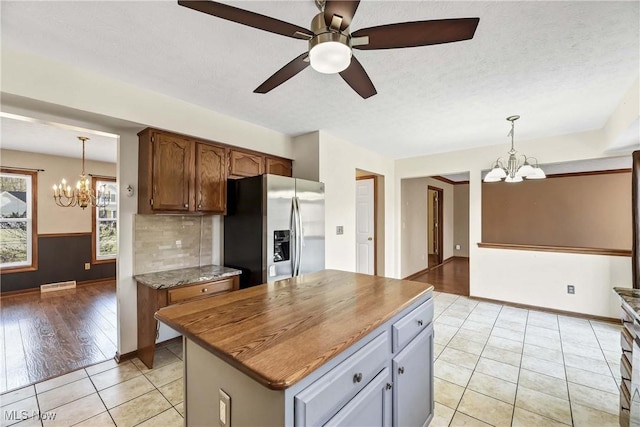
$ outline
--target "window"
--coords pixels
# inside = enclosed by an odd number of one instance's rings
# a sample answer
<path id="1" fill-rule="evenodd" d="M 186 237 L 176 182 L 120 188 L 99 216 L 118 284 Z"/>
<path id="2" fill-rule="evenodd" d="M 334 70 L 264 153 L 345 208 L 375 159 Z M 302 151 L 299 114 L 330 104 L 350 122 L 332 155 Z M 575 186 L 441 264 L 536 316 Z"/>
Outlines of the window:
<path id="1" fill-rule="evenodd" d="M 96 192 L 102 189 L 105 193 L 109 193 L 109 204 L 105 207 L 97 207 L 92 209 L 92 263 L 114 262 L 117 254 L 117 223 L 118 211 L 117 207 L 118 195 L 118 189 L 114 178 L 93 176 L 92 179 L 92 187 Z"/>
<path id="2" fill-rule="evenodd" d="M 37 217 L 36 212 L 37 172 L 4 168 L 0 168 L 0 267 L 3 272 L 11 272 L 37 270 Z"/>

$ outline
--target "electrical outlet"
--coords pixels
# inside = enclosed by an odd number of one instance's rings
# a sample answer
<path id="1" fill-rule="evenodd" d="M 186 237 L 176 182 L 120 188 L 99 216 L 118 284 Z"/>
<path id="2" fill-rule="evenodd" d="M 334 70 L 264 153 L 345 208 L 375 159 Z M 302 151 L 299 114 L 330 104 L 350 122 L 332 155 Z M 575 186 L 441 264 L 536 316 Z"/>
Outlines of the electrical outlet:
<path id="1" fill-rule="evenodd" d="M 336 234 L 339 235 L 343 235 L 344 232 L 343 227 L 344 226 L 336 226 Z"/>
<path id="2" fill-rule="evenodd" d="M 567 293 L 570 294 L 575 294 L 575 289 L 574 285 L 567 285 Z"/>
<path id="3" fill-rule="evenodd" d="M 91 266 L 91 264 L 89 263 L 85 263 L 84 266 L 85 270 L 90 270 Z"/>
<path id="4" fill-rule="evenodd" d="M 231 400 L 230 396 L 221 389 L 219 389 L 219 423 L 220 427 L 230 427 L 231 423 Z"/>
<path id="5" fill-rule="evenodd" d="M 456 250 L 461 250 L 461 246 L 460 244 L 456 244 L 455 247 Z"/>

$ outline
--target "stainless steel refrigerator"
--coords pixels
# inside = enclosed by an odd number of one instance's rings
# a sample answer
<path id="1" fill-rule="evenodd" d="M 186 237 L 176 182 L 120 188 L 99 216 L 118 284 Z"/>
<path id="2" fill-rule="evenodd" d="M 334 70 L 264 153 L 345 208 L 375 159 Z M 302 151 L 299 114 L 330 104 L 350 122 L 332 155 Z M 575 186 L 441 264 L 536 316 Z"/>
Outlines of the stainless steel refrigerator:
<path id="1" fill-rule="evenodd" d="M 324 183 L 266 174 L 259 176 L 227 181 L 227 214 L 224 218 L 224 266 L 240 269 L 243 273 L 240 277 L 240 287 L 244 288 L 325 269 Z"/>

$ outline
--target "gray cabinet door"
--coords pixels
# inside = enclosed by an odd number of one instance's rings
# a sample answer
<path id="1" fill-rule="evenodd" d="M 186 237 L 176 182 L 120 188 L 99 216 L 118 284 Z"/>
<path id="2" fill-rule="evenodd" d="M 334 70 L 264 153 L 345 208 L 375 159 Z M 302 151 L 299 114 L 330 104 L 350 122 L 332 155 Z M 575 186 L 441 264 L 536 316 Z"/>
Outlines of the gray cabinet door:
<path id="1" fill-rule="evenodd" d="M 427 426 L 433 416 L 433 374 L 432 370 L 433 362 L 433 325 L 431 324 L 407 345 L 407 347 L 394 358 L 392 363 L 393 373 L 393 427 L 416 427 Z"/>
<path id="2" fill-rule="evenodd" d="M 388 368 L 384 368 L 376 377 L 334 416 L 324 426 L 331 426 L 358 427 L 389 427 L 391 424 L 391 390 L 387 388 L 387 384 L 390 384 L 391 376 Z"/>

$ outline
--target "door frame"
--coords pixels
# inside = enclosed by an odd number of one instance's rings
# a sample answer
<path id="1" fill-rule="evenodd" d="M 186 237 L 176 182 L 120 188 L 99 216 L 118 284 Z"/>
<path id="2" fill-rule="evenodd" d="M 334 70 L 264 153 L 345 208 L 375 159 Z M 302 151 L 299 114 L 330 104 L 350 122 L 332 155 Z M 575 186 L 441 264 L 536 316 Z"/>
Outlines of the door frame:
<path id="1" fill-rule="evenodd" d="M 370 175 L 356 176 L 356 181 L 360 180 L 373 179 L 373 199 L 374 215 L 373 234 L 374 244 L 373 246 L 374 252 L 373 256 L 374 260 L 374 275 L 377 275 L 378 270 L 377 265 L 377 243 L 378 211 L 378 179 L 377 175 Z"/>
<path id="2" fill-rule="evenodd" d="M 435 191 L 437 193 L 438 203 L 438 209 L 437 213 L 439 218 L 437 233 L 438 231 L 437 240 L 438 247 L 437 258 L 437 265 L 442 264 L 444 260 L 443 257 L 443 225 L 444 221 L 443 214 L 444 190 L 440 188 L 434 186 L 428 185 L 427 194 L 427 202 L 429 197 L 429 190 Z M 427 249 L 427 266 L 429 265 L 428 258 L 429 254 Z M 430 212 L 428 212 L 428 218 L 430 218 Z M 427 246 L 428 248 L 428 241 Z"/>

